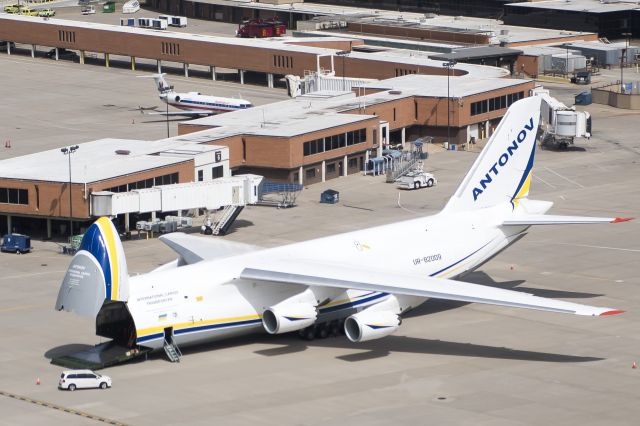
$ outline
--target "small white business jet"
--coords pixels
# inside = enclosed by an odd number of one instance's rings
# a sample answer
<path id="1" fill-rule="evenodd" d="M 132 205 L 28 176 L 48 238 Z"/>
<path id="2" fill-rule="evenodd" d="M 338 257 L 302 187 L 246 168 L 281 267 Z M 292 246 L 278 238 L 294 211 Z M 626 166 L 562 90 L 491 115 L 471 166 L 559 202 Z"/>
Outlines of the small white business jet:
<path id="1" fill-rule="evenodd" d="M 158 115 L 199 116 L 204 116 L 233 111 L 242 110 L 253 107 L 252 102 L 237 98 L 229 98 L 206 95 L 196 92 L 189 92 L 181 93 L 175 92 L 173 86 L 170 86 L 164 77 L 166 74 L 155 74 L 149 77 L 154 79 L 161 100 L 166 103 L 183 111 L 177 112 L 159 112 L 147 113 L 150 115 Z"/>
<path id="2" fill-rule="evenodd" d="M 73 311 L 96 319 L 97 334 L 133 348 L 161 348 L 166 344 L 187 345 L 263 330 L 271 334 L 318 328 L 324 324 L 343 324 L 348 340 L 359 342 L 385 337 L 398 329 L 404 314 L 431 298 L 488 304 L 590 316 L 614 315 L 624 311 L 543 298 L 521 292 L 462 282 L 454 279 L 475 269 L 521 238 L 531 225 L 589 224 L 622 222 L 630 219 L 545 215 L 553 203 L 528 199 L 540 112 L 540 97 L 530 97 L 514 103 L 458 188 L 443 210 L 435 215 L 269 249 L 227 241 L 173 233 L 160 238 L 179 255 L 177 259 L 143 275 L 129 277 L 122 246 L 113 223 L 106 216 L 99 219 L 88 229 L 62 283 L 55 307 L 59 310 Z"/>

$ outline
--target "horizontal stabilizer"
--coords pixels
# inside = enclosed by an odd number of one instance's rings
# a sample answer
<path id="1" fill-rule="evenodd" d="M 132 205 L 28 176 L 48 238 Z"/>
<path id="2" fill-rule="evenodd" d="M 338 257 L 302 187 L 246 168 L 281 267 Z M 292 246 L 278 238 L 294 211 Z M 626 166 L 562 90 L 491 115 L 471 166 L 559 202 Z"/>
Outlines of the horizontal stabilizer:
<path id="1" fill-rule="evenodd" d="M 219 259 L 246 253 L 260 249 L 260 247 L 208 237 L 200 237 L 177 232 L 161 236 L 160 240 L 177 253 L 181 259 L 180 265 L 196 263 L 203 260 L 208 260 Z"/>
<path id="2" fill-rule="evenodd" d="M 612 315 L 624 312 L 610 308 L 603 308 L 544 298 L 525 293 L 447 279 L 395 273 L 367 268 L 357 268 L 335 264 L 328 264 L 305 260 L 292 260 L 288 262 L 270 261 L 267 267 L 245 268 L 241 275 L 242 279 L 267 282 L 295 284 L 305 286 L 318 286 L 379 292 L 438 299 L 487 304 L 590 316 Z"/>
<path id="3" fill-rule="evenodd" d="M 618 223 L 631 220 L 634 218 L 615 218 L 593 217 L 572 216 L 550 215 L 518 215 L 506 220 L 501 224 L 504 226 L 519 226 L 542 225 L 553 225 L 576 224 L 587 224 L 610 223 Z"/>

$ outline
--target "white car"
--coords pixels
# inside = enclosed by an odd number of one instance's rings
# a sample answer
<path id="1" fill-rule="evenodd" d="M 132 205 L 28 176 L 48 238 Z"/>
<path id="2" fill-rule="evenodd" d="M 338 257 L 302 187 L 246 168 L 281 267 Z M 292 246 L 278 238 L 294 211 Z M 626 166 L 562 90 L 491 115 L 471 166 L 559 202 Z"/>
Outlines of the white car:
<path id="1" fill-rule="evenodd" d="M 66 371 L 63 371 L 60 378 L 58 388 L 73 391 L 77 389 L 90 388 L 98 388 L 105 389 L 112 386 L 112 381 L 110 377 L 101 375 L 90 370 L 70 370 Z"/>
<path id="2" fill-rule="evenodd" d="M 431 187 L 438 183 L 434 175 L 430 173 L 419 170 L 413 170 L 402 176 L 395 181 L 398 188 L 405 189 L 417 189 L 425 187 Z"/>

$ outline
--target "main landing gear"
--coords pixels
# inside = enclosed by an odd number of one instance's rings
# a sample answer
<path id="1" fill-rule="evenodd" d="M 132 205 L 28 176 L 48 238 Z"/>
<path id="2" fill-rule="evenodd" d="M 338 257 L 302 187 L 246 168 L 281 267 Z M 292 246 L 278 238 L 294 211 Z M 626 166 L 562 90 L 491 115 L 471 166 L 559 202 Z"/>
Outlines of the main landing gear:
<path id="1" fill-rule="evenodd" d="M 305 340 L 311 341 L 317 338 L 323 339 L 329 337 L 336 337 L 344 334 L 344 320 L 332 320 L 334 321 L 325 322 L 312 325 L 303 329 L 299 331 L 299 337 Z"/>

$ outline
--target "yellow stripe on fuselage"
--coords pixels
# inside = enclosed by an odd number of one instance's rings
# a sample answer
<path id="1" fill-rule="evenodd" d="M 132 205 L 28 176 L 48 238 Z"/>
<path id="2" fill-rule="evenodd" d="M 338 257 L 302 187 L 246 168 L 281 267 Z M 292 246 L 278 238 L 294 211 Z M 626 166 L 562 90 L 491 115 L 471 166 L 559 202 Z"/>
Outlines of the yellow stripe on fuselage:
<path id="1" fill-rule="evenodd" d="M 232 317 L 225 318 L 205 320 L 190 322 L 185 322 L 172 324 L 174 331 L 188 328 L 219 324 L 261 319 L 261 315 L 248 315 L 244 316 Z M 169 325 L 165 323 L 159 326 L 150 327 L 136 330 L 137 336 L 138 338 L 164 331 Z"/>
<path id="2" fill-rule="evenodd" d="M 105 217 L 102 217 L 98 219 L 97 223 L 102 233 L 106 240 L 107 249 L 111 271 L 111 291 L 110 300 L 118 300 L 119 271 L 118 268 L 118 255 L 116 247 L 116 235 L 114 235 L 112 224 L 109 219 Z"/>

